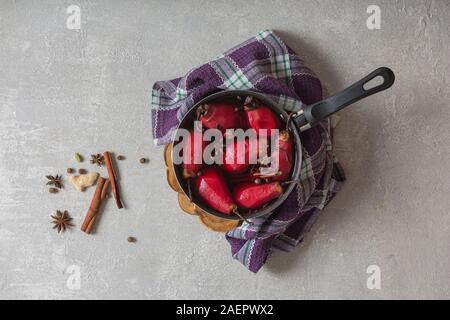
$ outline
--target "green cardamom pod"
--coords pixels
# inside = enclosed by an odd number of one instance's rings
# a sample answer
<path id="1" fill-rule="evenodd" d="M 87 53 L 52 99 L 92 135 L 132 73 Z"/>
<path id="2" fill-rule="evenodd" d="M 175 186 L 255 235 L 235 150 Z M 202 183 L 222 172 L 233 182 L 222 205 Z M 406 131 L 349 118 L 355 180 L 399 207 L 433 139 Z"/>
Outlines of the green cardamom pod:
<path id="1" fill-rule="evenodd" d="M 78 153 L 75 153 L 75 160 L 78 162 L 82 162 L 83 161 L 83 157 Z"/>

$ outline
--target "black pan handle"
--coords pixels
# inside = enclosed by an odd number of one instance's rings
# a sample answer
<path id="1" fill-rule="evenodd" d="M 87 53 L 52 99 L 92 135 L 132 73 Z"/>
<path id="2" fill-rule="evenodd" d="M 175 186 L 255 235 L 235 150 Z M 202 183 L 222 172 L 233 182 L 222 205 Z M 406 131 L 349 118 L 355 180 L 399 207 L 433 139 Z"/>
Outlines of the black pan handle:
<path id="1" fill-rule="evenodd" d="M 342 109 L 364 98 L 389 88 L 392 86 L 395 80 L 395 76 L 392 70 L 386 67 L 382 67 L 377 69 L 362 79 L 346 89 L 326 99 L 305 107 L 298 114 L 295 120 L 301 131 L 307 130 Z M 383 79 L 383 82 L 366 90 L 364 86 L 372 80 L 380 75 Z"/>

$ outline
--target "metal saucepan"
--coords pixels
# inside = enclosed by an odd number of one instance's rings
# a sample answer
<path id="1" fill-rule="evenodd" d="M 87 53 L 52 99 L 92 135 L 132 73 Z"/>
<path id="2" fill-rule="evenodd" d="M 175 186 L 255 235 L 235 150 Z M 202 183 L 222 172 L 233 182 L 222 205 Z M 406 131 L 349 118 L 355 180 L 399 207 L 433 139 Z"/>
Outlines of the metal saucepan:
<path id="1" fill-rule="evenodd" d="M 326 99 L 305 107 L 293 115 L 292 121 L 288 123 L 290 132 L 293 136 L 295 148 L 295 160 L 290 180 L 298 180 L 300 175 L 302 156 L 302 148 L 300 136 L 300 132 L 306 131 L 338 111 L 364 98 L 389 88 L 393 85 L 395 78 L 394 73 L 389 68 L 383 67 L 374 71 L 367 76 L 344 90 Z M 191 129 L 196 116 L 197 107 L 215 101 L 223 101 L 235 99 L 237 96 L 244 97 L 250 96 L 257 99 L 269 107 L 285 121 L 289 118 L 290 111 L 285 110 L 263 94 L 258 92 L 247 90 L 227 90 L 214 93 L 206 97 L 194 105 L 184 117 L 177 128 Z M 233 214 L 229 215 L 214 210 L 197 197 L 194 192 L 189 192 L 188 180 L 183 178 L 181 165 L 174 164 L 174 169 L 176 177 L 181 187 L 186 195 L 191 194 L 193 202 L 201 209 L 210 214 L 224 219 L 239 220 L 238 216 Z M 286 200 L 295 187 L 294 182 L 286 186 L 282 195 L 261 209 L 244 214 L 244 218 L 248 219 L 262 216 L 274 211 L 278 207 Z M 382 82 L 374 85 L 369 88 L 367 86 L 373 79 L 381 77 Z"/>

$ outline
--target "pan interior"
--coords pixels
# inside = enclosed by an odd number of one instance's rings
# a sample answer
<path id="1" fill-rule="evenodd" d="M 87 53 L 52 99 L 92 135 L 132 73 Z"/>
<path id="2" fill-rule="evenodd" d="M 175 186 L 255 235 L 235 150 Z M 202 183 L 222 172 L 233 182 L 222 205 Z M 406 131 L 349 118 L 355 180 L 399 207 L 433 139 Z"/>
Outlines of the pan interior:
<path id="1" fill-rule="evenodd" d="M 288 113 L 280 107 L 272 100 L 260 93 L 252 91 L 238 90 L 230 90 L 228 91 L 220 91 L 208 96 L 197 103 L 193 106 L 181 121 L 179 128 L 190 129 L 193 127 L 193 123 L 196 116 L 196 111 L 198 107 L 204 104 L 214 102 L 225 102 L 236 103 L 238 95 L 242 99 L 248 96 L 252 96 L 262 102 L 269 107 L 285 122 L 288 117 Z M 225 219 L 232 220 L 239 220 L 239 217 L 233 214 L 229 215 L 224 214 L 210 207 L 194 194 L 192 186 L 189 192 L 188 181 L 182 177 L 182 165 L 174 165 L 175 175 L 181 187 L 186 195 L 191 194 L 193 203 L 206 213 Z M 283 194 L 278 198 L 272 201 L 267 205 L 260 209 L 241 213 L 247 219 L 263 216 L 272 212 L 284 202 L 296 186 L 296 183 L 290 183 L 284 190 Z M 301 142 L 298 129 L 292 120 L 289 125 L 289 132 L 293 135 L 295 151 L 294 152 L 295 160 L 290 180 L 298 180 L 300 175 L 300 165 L 302 157 L 301 146 Z"/>

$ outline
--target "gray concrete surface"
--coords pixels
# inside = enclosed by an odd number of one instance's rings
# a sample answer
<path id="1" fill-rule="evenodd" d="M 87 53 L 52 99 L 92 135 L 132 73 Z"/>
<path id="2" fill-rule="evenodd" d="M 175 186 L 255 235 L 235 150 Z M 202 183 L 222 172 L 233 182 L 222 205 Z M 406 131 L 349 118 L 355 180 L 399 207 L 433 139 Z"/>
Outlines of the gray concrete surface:
<path id="1" fill-rule="evenodd" d="M 447 1 L 88 1 L 4 1 L 0 1 L 0 298 L 66 299 L 197 298 L 296 298 L 380 299 L 391 298 L 450 298 L 450 232 L 450 144 L 450 59 L 450 7 Z M 195 219 L 180 212 L 174 195 L 166 184 L 162 149 L 152 146 L 149 94 L 153 82 L 178 76 L 265 28 L 273 28 L 297 51 L 322 78 L 332 92 L 345 87 L 378 66 L 390 66 L 397 73 L 397 82 L 390 91 L 370 98 L 343 112 L 336 136 L 337 153 L 347 172 L 348 180 L 340 194 L 325 211 L 302 245 L 292 254 L 275 253 L 259 274 L 253 275 L 230 257 L 228 245 L 221 234 L 208 232 Z M 63 173 L 68 166 L 75 166 L 73 152 L 89 155 L 107 149 L 128 156 L 119 166 L 127 209 L 119 212 L 110 200 L 107 204 L 96 234 L 88 237 L 76 229 L 63 235 L 50 230 L 49 215 L 57 209 L 69 209 L 78 227 L 85 213 L 93 190 L 78 194 L 69 184 L 59 195 L 48 194 L 44 185 L 46 174 Z M 66 7 L 75 3 L 81 7 L 81 30 L 66 29 Z M 372 3 L 381 7 L 381 31 L 366 28 L 367 8 Z M 381 290 L 369 290 L 366 285 L 368 265 L 378 265 L 381 271 Z M 70 286 L 70 272 L 79 268 L 81 283 L 79 290 Z M 142 165 L 137 161 L 142 155 L 151 158 L 150 164 Z M 138 238 L 136 245 L 125 241 L 130 234 Z M 84 162 L 83 167 L 94 169 Z"/>

